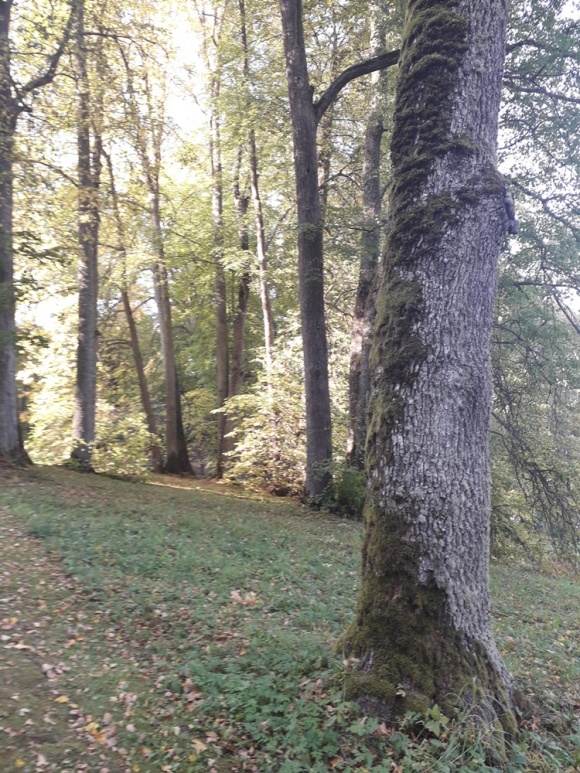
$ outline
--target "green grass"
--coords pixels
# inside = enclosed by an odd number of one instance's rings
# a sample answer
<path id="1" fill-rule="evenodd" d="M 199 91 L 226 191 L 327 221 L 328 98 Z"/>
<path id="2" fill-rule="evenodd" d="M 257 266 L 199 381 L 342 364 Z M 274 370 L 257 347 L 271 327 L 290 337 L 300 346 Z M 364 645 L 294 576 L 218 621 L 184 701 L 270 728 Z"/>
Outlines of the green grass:
<path id="1" fill-rule="evenodd" d="M 71 695 L 101 727 L 107 712 L 118 725 L 118 746 L 129 770 L 150 771 L 279 771 L 283 773 L 335 770 L 393 770 L 476 771 L 499 769 L 488 763 L 492 743 L 464 717 L 453 721 L 435 716 L 414 719 L 414 729 L 395 733 L 360 715 L 342 699 L 343 660 L 331 647 L 352 616 L 358 585 L 361 532 L 358 524 L 311 512 L 297 504 L 240 496 L 227 487 L 137 484 L 40 467 L 12 478 L 9 486 L 0 486 L 0 507 L 8 506 L 75 580 L 79 603 L 91 621 L 90 645 L 69 667 Z M 568 580 L 555 580 L 513 568 L 493 567 L 492 585 L 497 641 L 520 686 L 537 701 L 538 711 L 524 720 L 522 737 L 511 751 L 510 771 L 579 769 L 580 734 L 573 714 L 580 706 L 579 629 L 580 586 Z M 429 727 L 417 734 L 417 721 Z"/>

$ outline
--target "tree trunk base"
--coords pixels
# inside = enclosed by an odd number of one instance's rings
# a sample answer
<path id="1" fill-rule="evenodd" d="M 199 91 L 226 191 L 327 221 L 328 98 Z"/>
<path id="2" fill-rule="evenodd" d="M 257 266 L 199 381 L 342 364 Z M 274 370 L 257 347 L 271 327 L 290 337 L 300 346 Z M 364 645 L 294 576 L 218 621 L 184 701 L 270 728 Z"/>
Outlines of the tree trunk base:
<path id="1" fill-rule="evenodd" d="M 409 576 L 397 573 L 387 577 L 365 576 L 357 616 L 342 638 L 339 645 L 345 654 L 359 659 L 357 667 L 346 679 L 346 698 L 358 702 L 364 713 L 376 716 L 388 723 L 396 724 L 409 712 L 423 714 L 436 703 L 444 713 L 468 715 L 475 723 L 495 728 L 512 737 L 518 733 L 513 703 L 513 685 L 492 643 L 489 648 L 452 629 L 446 621 L 446 594 L 434 585 L 430 587 L 418 584 Z"/>
<path id="2" fill-rule="evenodd" d="M 27 453 L 23 448 L 18 448 L 10 453 L 0 453 L 0 468 L 5 467 L 9 468 L 14 467 L 19 467 L 32 466 L 33 463 Z"/>
<path id="3" fill-rule="evenodd" d="M 180 456 L 172 454 L 173 455 L 168 456 L 167 460 L 163 468 L 163 473 L 170 474 L 195 477 L 193 470 L 188 460 L 186 461 L 180 458 Z"/>

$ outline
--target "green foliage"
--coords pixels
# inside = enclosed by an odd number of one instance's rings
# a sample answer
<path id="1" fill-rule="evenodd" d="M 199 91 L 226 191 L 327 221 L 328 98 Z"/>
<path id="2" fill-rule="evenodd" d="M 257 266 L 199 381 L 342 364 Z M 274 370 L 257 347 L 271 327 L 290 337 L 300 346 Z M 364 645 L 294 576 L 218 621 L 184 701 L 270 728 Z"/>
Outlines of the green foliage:
<path id="1" fill-rule="evenodd" d="M 247 393 L 227 400 L 225 409 L 234 422 L 234 447 L 227 476 L 254 486 L 291 494 L 299 494 L 303 491 L 306 454 L 305 449 L 305 430 L 302 355 L 301 341 L 298 335 L 286 335 L 276 350 L 273 363 L 271 388 L 267 383 L 265 372 Z"/>
<path id="2" fill-rule="evenodd" d="M 200 465 L 206 475 L 209 471 L 206 467 L 210 459 L 215 458 L 216 436 L 217 432 L 215 417 L 211 415 L 215 405 L 215 396 L 212 390 L 202 387 L 185 392 L 182 398 L 182 408 L 184 416 L 184 427 L 191 458 Z"/>
<path id="3" fill-rule="evenodd" d="M 148 432 L 144 418 L 138 410 L 120 413 L 114 406 L 98 404 L 95 450 L 93 454 L 93 464 L 95 471 L 105 473 L 130 477 L 141 477 L 146 474 L 148 465 L 148 450 L 152 440 Z"/>
<path id="4" fill-rule="evenodd" d="M 356 468 L 343 463 L 334 465 L 333 474 L 333 485 L 335 505 L 339 512 L 349 518 L 362 519 L 365 498 L 366 486 L 366 478 L 364 472 Z"/>

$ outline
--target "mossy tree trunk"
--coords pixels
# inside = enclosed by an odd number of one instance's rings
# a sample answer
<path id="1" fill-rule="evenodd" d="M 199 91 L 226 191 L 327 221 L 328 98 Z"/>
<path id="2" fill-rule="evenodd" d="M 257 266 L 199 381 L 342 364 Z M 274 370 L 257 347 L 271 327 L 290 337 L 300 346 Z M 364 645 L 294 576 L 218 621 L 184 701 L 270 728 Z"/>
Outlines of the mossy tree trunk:
<path id="1" fill-rule="evenodd" d="M 346 652 L 360 661 L 348 684 L 348 696 L 357 699 L 363 708 L 391 721 L 407 710 L 426 708 L 429 704 L 471 706 L 487 721 L 500 721 L 507 730 L 514 730 L 510 678 L 495 647 L 490 623 L 488 581 L 490 496 L 489 431 L 491 398 L 490 343 L 498 257 L 508 227 L 502 179 L 496 169 L 497 124 L 505 44 L 506 0 L 409 0 L 400 64 L 391 152 L 393 178 L 387 260 L 379 294 L 371 358 L 373 373 L 367 451 L 368 486 L 362 586 L 355 619 L 344 638 Z"/>
<path id="2" fill-rule="evenodd" d="M 363 151 L 362 197 L 363 218 L 360 248 L 359 275 L 351 332 L 351 344 L 349 368 L 349 423 L 347 443 L 347 461 L 356 468 L 364 469 L 364 451 L 366 432 L 366 422 L 369 387 L 369 370 L 370 336 L 375 313 L 374 295 L 372 291 L 377 273 L 380 255 L 382 194 L 381 189 L 381 143 L 384 131 L 384 114 L 386 71 L 376 71 L 372 76 L 370 107 L 365 132 Z M 384 0 L 372 4 L 371 15 L 370 57 L 375 56 L 385 51 L 386 6 Z"/>

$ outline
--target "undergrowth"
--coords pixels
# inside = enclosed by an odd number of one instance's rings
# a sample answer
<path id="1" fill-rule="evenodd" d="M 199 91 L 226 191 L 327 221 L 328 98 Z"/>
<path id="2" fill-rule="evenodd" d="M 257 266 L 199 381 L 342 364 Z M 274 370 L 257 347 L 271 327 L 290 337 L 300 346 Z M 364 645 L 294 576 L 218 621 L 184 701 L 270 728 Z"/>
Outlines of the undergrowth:
<path id="1" fill-rule="evenodd" d="M 106 669 L 89 647 L 77 677 L 78 700 L 88 704 L 97 724 L 105 712 L 116 712 L 132 683 L 135 700 L 117 716 L 119 743 L 133 771 L 277 771 L 291 773 L 323 771 L 509 771 L 575 771 L 580 764 L 580 733 L 577 722 L 580 705 L 579 629 L 580 587 L 572 581 L 553 579 L 500 566 L 492 568 L 494 615 L 499 646 L 520 687 L 531 697 L 538 710 L 521 719 L 522 735 L 508 750 L 508 763 L 497 760 L 497 738 L 468 717 L 446 717 L 435 706 L 425 716 L 413 715 L 396 731 L 362 714 L 342 697 L 344 675 L 353 665 L 331 649 L 351 618 L 359 582 L 360 524 L 308 510 L 294 503 L 245 498 L 225 487 L 206 487 L 164 479 L 160 485 L 130 483 L 42 468 L 14 476 L 9 487 L 0 486 L 0 504 L 11 508 L 75 580 L 96 635 L 101 624 L 116 653 Z"/>

